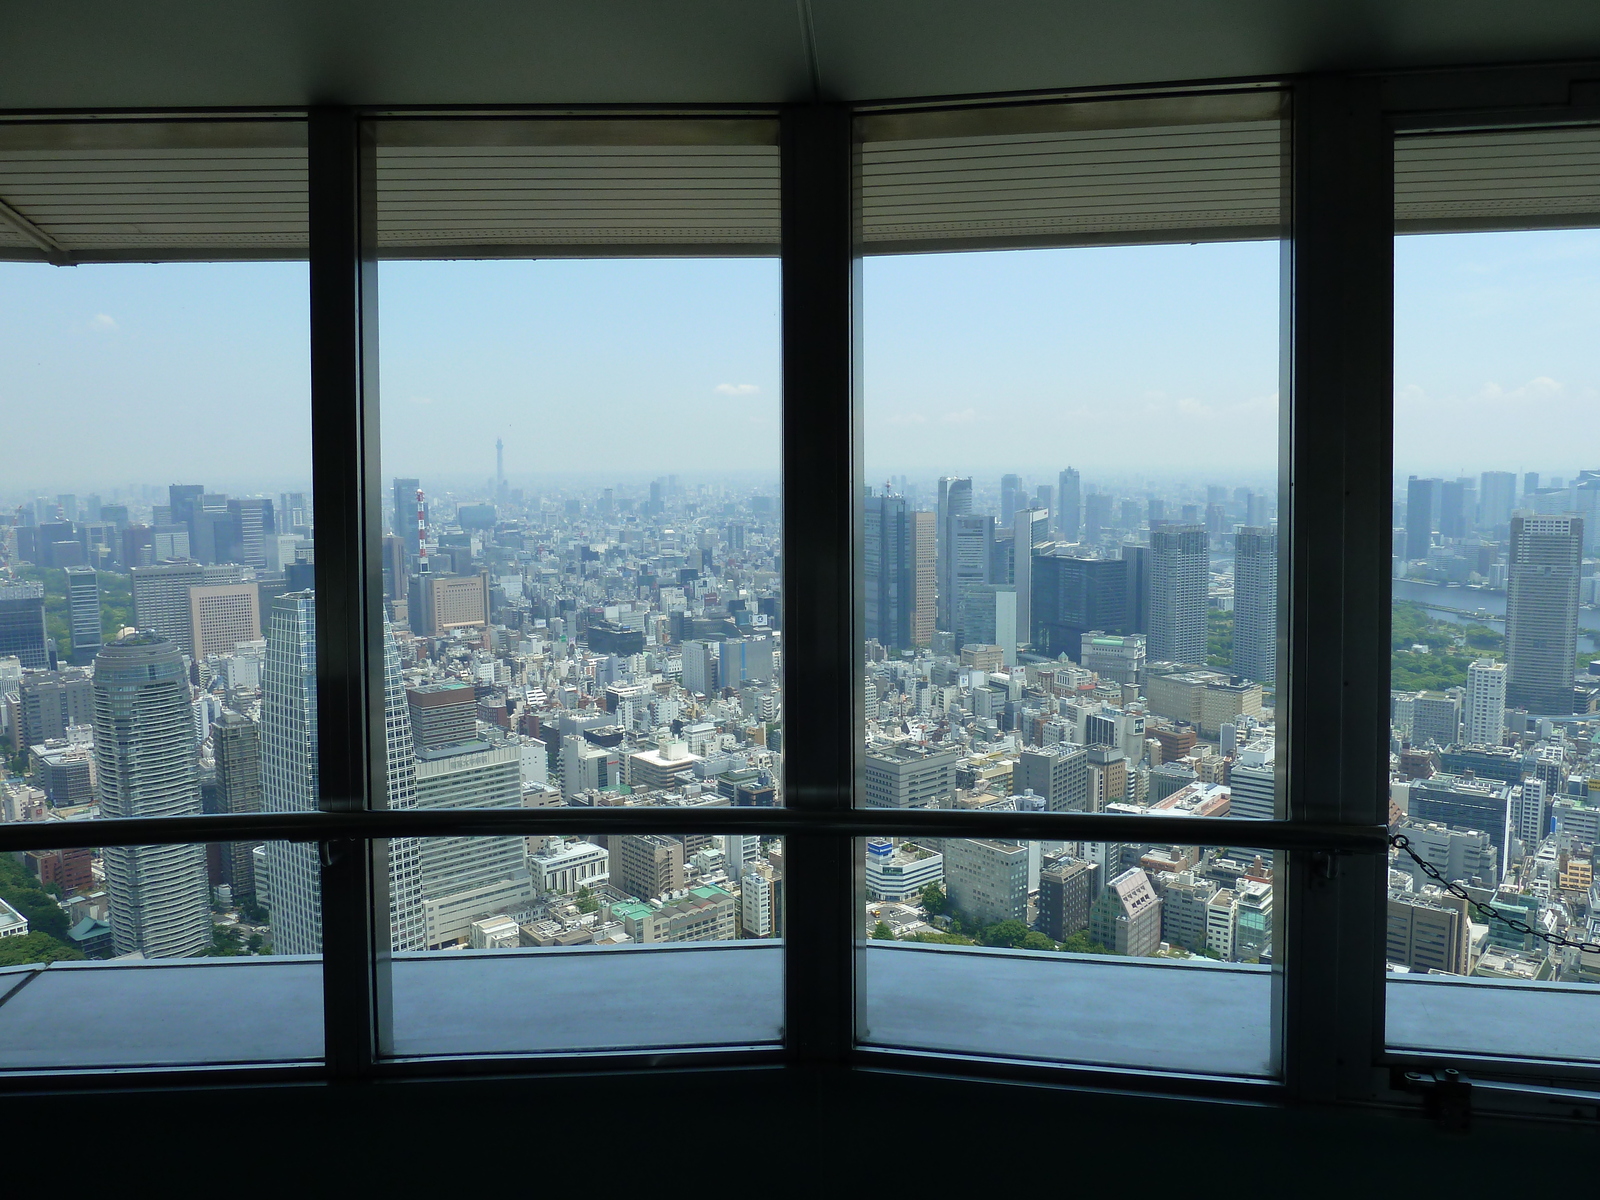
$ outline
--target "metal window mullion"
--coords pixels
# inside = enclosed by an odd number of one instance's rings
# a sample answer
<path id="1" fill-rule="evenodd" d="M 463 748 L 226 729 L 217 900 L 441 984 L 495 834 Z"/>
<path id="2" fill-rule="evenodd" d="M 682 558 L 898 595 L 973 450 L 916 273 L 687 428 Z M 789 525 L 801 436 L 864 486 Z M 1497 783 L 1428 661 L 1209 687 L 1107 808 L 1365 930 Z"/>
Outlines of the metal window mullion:
<path id="1" fill-rule="evenodd" d="M 324 107 L 309 115 L 308 158 L 313 481 L 318 557 L 316 572 L 319 808 L 336 813 L 382 807 L 387 793 L 381 597 L 372 583 L 381 577 L 379 451 L 376 399 L 376 269 L 374 203 L 375 154 L 354 110 Z M 386 842 L 347 838 L 322 842 L 321 898 L 325 1033 L 328 1070 L 336 1080 L 368 1075 L 378 1053 L 388 1009 L 388 929 L 386 879 Z"/>
<path id="2" fill-rule="evenodd" d="M 1288 673 L 1279 757 L 1292 821 L 1368 826 L 1383 825 L 1387 815 L 1387 702 L 1392 451 L 1393 156 L 1376 79 L 1313 76 L 1295 83 L 1291 119 L 1291 235 L 1286 247 L 1283 460 L 1287 466 Z M 1287 855 L 1281 1012 L 1285 1079 L 1293 1095 L 1305 1100 L 1363 1099 L 1373 1095 L 1373 1061 L 1383 1037 L 1383 884 L 1386 856 L 1379 850 L 1336 855 L 1301 850 Z"/>
<path id="3" fill-rule="evenodd" d="M 859 260 L 854 247 L 854 151 L 851 115 L 843 106 L 817 104 L 787 108 L 781 116 L 783 411 L 784 803 L 797 812 L 824 814 L 850 809 L 854 796 L 863 705 L 860 678 L 861 625 L 855 563 L 860 467 L 859 405 L 855 402 Z M 818 833 L 790 834 L 785 850 L 786 1040 L 792 1058 L 803 1063 L 842 1063 L 853 1049 L 856 1024 L 855 954 L 860 932 L 854 839 Z"/>

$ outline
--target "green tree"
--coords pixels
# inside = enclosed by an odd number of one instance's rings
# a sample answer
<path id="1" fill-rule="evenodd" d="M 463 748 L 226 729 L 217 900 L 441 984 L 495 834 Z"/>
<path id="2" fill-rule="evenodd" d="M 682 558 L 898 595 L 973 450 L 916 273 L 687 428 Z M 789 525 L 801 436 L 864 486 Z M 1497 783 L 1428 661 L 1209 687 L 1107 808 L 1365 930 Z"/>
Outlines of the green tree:
<path id="1" fill-rule="evenodd" d="M 937 881 L 926 885 L 920 893 L 920 901 L 926 912 L 930 915 L 942 915 L 949 911 L 948 901 L 944 888 Z"/>
<path id="2" fill-rule="evenodd" d="M 65 914 L 50 895 L 40 888 L 37 880 L 10 854 L 0 854 L 0 897 L 29 921 L 31 931 L 45 934 L 57 939 L 66 939 L 70 924 Z"/>
<path id="3" fill-rule="evenodd" d="M 1081 930 L 1072 934 L 1061 943 L 1061 949 L 1067 952 L 1085 954 L 1106 954 L 1113 953 L 1103 945 L 1090 939 L 1086 931 Z"/>
<path id="4" fill-rule="evenodd" d="M 880 919 L 875 925 L 871 932 L 870 937 L 875 940 L 895 940 L 893 932 L 887 924 Z"/>
<path id="5" fill-rule="evenodd" d="M 44 933 L 30 931 L 27 935 L 0 939 L 0 966 L 10 966 L 30 964 L 46 964 L 58 961 L 81 961 L 86 957 L 80 950 L 68 943 Z"/>
<path id="6" fill-rule="evenodd" d="M 983 928 L 978 937 L 980 943 L 987 946 L 1014 948 L 1020 946 L 1028 935 L 1029 931 L 1021 920 L 1010 919 L 994 923 Z"/>
<path id="7" fill-rule="evenodd" d="M 203 956 L 208 957 L 217 957 L 236 956 L 244 953 L 239 932 L 236 928 L 214 924 L 212 934 L 212 944 Z"/>
<path id="8" fill-rule="evenodd" d="M 1233 660 L 1234 616 L 1232 612 L 1213 609 L 1208 611 L 1207 636 L 1207 666 L 1229 668 Z"/>
<path id="9" fill-rule="evenodd" d="M 575 895 L 575 901 L 580 913 L 593 913 L 599 908 L 599 901 L 587 885 L 580 885 Z"/>
<path id="10" fill-rule="evenodd" d="M 1033 950 L 1056 951 L 1057 943 L 1047 935 L 1038 931 L 1030 931 L 1020 944 L 1021 948 Z"/>

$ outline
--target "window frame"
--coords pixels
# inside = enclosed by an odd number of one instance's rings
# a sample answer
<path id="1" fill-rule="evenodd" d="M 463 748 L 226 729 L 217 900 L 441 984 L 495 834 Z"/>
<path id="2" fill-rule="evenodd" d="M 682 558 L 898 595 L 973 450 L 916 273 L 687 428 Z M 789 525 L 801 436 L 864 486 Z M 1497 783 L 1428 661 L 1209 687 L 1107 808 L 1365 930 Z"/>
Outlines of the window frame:
<path id="1" fill-rule="evenodd" d="M 636 809 L 385 813 L 380 538 L 383 496 L 378 461 L 375 123 L 386 116 L 734 115 L 723 107 L 407 110 L 331 107 L 308 110 L 313 468 L 319 520 L 318 664 L 322 813 L 108 820 L 81 827 L 0 826 L 0 850 L 247 838 L 316 840 L 322 845 L 326 1059 L 322 1067 L 115 1071 L 119 1084 L 301 1076 L 343 1080 L 755 1063 L 876 1067 L 1220 1097 L 1414 1105 L 1431 1072 L 1454 1066 L 1483 1071 L 1509 1107 L 1526 1106 L 1537 1080 L 1579 1089 L 1600 1083 L 1600 1068 L 1394 1055 L 1384 1045 L 1383 901 L 1386 858 L 1389 489 L 1392 477 L 1393 138 L 1404 131 L 1600 122 L 1595 63 L 1296 78 L 738 110 L 780 120 L 784 480 L 806 480 L 805 502 L 784 509 L 786 809 L 731 813 Z M 1287 90 L 1280 426 L 1280 813 L 1278 821 L 856 809 L 862 781 L 860 284 L 855 117 L 894 109 L 1198 93 L 1245 86 Z M 1139 834 L 1204 845 L 1238 839 L 1284 851 L 1274 1000 L 1283 1076 L 1268 1083 L 866 1048 L 856 1042 L 862 1015 L 862 840 L 870 834 L 1113 839 L 1131 821 Z M 619 833 L 697 830 L 786 836 L 785 1031 L 783 1049 L 496 1057 L 444 1063 L 383 1058 L 389 1020 L 385 837 L 562 832 L 579 824 Z M 4 1073 L 0 1089 L 104 1085 L 110 1072 Z M 168 115 L 184 120 L 247 115 L 221 110 Z"/>

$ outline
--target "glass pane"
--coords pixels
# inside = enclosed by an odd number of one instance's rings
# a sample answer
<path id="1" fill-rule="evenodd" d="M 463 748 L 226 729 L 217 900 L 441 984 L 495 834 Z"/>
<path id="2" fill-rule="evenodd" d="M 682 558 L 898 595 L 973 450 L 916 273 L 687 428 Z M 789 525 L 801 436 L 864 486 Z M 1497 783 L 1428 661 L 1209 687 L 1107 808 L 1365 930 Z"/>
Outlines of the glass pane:
<path id="1" fill-rule="evenodd" d="M 428 937 L 445 939 L 444 945 L 394 956 L 392 1053 L 402 1057 L 584 1053 L 640 1048 L 665 1049 L 776 1045 L 783 1035 L 783 842 L 742 835 L 594 835 L 579 837 L 421 839 L 417 848 Z M 508 882 L 527 876 L 532 892 L 511 897 Z"/>
<path id="2" fill-rule="evenodd" d="M 1600 204 L 1600 132 L 1573 130 L 1404 139 L 1397 147 L 1396 293 L 1395 462 L 1390 820 L 1414 853 L 1391 853 L 1387 906 L 1388 1038 L 1401 1050 L 1559 1060 L 1600 1059 L 1600 1039 L 1589 1033 L 1600 956 L 1560 942 L 1600 941 L 1600 900 L 1591 871 L 1600 809 L 1600 772 L 1592 748 L 1600 686 L 1600 620 L 1594 592 L 1600 447 L 1594 410 L 1600 382 L 1592 350 L 1600 323 L 1590 298 L 1600 260 L 1600 231 L 1581 227 Z"/>
<path id="3" fill-rule="evenodd" d="M 386 518 L 384 589 L 393 636 L 391 777 L 411 780 L 390 804 L 421 809 L 566 806 L 771 806 L 781 803 L 782 688 L 779 286 L 775 126 L 758 120 L 384 122 L 378 154 Z M 776 1040 L 781 1023 L 781 954 L 743 944 L 744 908 L 758 887 L 768 899 L 754 936 L 776 937 L 775 873 L 750 838 L 735 853 L 706 837 L 605 838 L 602 827 L 578 839 L 440 838 L 391 843 L 390 905 L 401 959 L 394 978 L 396 1055 L 541 1052 Z M 650 1008 L 659 994 L 708 996 L 747 1000 L 750 1013 L 719 1029 L 707 1008 L 652 1022 L 614 1010 L 608 995 Z M 459 1008 L 461 970 L 491 973 L 514 1017 L 488 1019 Z M 734 941 L 749 953 L 649 949 L 645 942 Z M 730 980 L 676 983 L 672 972 L 714 970 Z M 636 947 L 630 954 L 593 957 L 594 945 Z"/>
<path id="4" fill-rule="evenodd" d="M 1278 368 L 1281 98 L 1261 94 L 862 117 L 864 395 L 865 807 L 1273 818 L 1279 811 L 1274 712 L 1278 644 Z M 1262 1077 L 1277 1070 L 1272 1034 L 1271 851 L 958 839 L 907 844 L 868 840 L 867 1041 L 887 1046 Z M 1250 920 L 1266 921 L 1246 951 L 1234 934 Z"/>
<path id="5" fill-rule="evenodd" d="M 77 1068 L 128 1068 L 234 1063 L 293 1063 L 320 1060 L 323 1054 L 321 957 L 285 953 L 275 944 L 267 913 L 273 906 L 267 862 L 283 845 L 271 843 L 52 849 L 0 857 L 0 1072 Z"/>
<path id="6" fill-rule="evenodd" d="M 18 215 L 0 234 L 0 291 L 8 318 L 0 332 L 0 374 L 7 398 L 7 450 L 0 485 L 0 719 L 7 751 L 0 786 L 5 821 L 148 817 L 315 808 L 314 535 L 311 483 L 305 127 L 296 121 L 0 123 L 0 196 Z M 213 950 L 208 895 L 240 912 L 262 944 L 297 955 L 319 951 L 314 850 L 284 844 L 106 850 L 93 855 L 96 886 L 106 892 L 117 957 L 190 958 Z M 29 865 L 73 892 L 89 851 L 65 851 Z M 308 896 L 296 936 L 265 897 L 264 878 L 275 871 L 286 906 Z M 288 864 L 311 856 L 297 883 Z"/>
<path id="7" fill-rule="evenodd" d="M 1272 870 L 1259 851 L 1145 844 L 870 838 L 866 840 L 866 1043 L 882 1046 L 1220 1075 L 1269 1076 L 1276 1072 L 1271 972 L 1277 935 Z"/>
<path id="8" fill-rule="evenodd" d="M 1273 712 L 1278 642 L 1278 98 L 1208 97 L 1154 108 L 1140 101 L 862 119 L 866 497 L 863 536 L 867 756 L 863 802 L 868 807 L 987 807 L 1009 801 L 1050 811 L 1173 812 L 1270 818 L 1277 812 Z"/>

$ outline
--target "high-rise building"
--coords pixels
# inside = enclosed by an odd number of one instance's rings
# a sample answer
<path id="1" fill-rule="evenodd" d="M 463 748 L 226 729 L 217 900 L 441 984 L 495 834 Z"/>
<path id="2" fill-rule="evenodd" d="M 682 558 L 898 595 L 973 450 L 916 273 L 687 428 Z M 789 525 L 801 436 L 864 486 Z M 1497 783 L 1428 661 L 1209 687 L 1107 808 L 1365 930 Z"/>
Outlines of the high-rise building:
<path id="1" fill-rule="evenodd" d="M 1022 750 L 1013 773 L 1012 790 L 1019 794 L 1029 790 L 1045 799 L 1046 810 L 1053 812 L 1083 812 L 1089 809 L 1088 750 L 1083 746 L 1067 742 L 1058 742 L 1052 745 Z"/>
<path id="2" fill-rule="evenodd" d="M 864 517 L 865 636 L 892 650 L 910 650 L 931 644 L 934 620 L 934 514 L 913 511 L 903 496 L 867 496 Z"/>
<path id="3" fill-rule="evenodd" d="M 1168 525 L 1151 532 L 1151 556 L 1150 627 L 1146 636 L 1149 660 L 1201 664 L 1206 662 L 1209 567 L 1208 537 L 1204 528 L 1197 525 Z"/>
<path id="4" fill-rule="evenodd" d="M 193 640 L 193 653 L 199 660 L 213 654 L 230 654 L 239 642 L 255 641 L 260 638 L 259 587 L 254 582 L 190 587 L 189 594 Z"/>
<path id="5" fill-rule="evenodd" d="M 1119 559 L 1080 558 L 1057 554 L 1040 554 L 1031 561 L 1031 641 L 1036 652 L 1053 657 L 1065 653 L 1074 658 L 1081 656 L 1083 635 L 1096 631 L 1121 633 L 1126 628 L 1128 608 L 1129 564 Z"/>
<path id="6" fill-rule="evenodd" d="M 264 498 L 242 498 L 228 500 L 228 513 L 237 534 L 237 562 L 263 570 L 266 565 L 266 539 L 276 534 L 272 500 Z"/>
<path id="7" fill-rule="evenodd" d="M 1038 922 L 1040 929 L 1049 937 L 1062 941 L 1087 927 L 1092 893 L 1094 889 L 1096 866 L 1085 862 L 1062 860 L 1041 870 L 1039 879 Z"/>
<path id="8" fill-rule="evenodd" d="M 1030 847 L 1013 842 L 984 839 L 952 839 L 944 842 L 945 887 L 950 904 L 967 923 L 986 925 L 1008 920 L 1027 921 Z"/>
<path id="9" fill-rule="evenodd" d="M 260 728 L 257 723 L 237 712 L 225 711 L 213 724 L 211 732 L 222 812 L 235 814 L 260 812 L 262 803 Z M 229 885 L 235 899 L 255 894 L 254 851 L 260 841 L 224 843 L 222 849 L 223 881 Z"/>
<path id="10" fill-rule="evenodd" d="M 1010 528 L 1023 496 L 1022 482 L 1019 475 L 1012 474 L 1002 476 L 1001 487 L 1001 504 L 1000 523 L 1003 528 Z"/>
<path id="11" fill-rule="evenodd" d="M 1464 708 L 1463 744 L 1498 747 L 1501 743 L 1505 723 L 1506 693 L 1506 668 L 1504 662 L 1488 659 L 1477 659 L 1469 666 Z"/>
<path id="12" fill-rule="evenodd" d="M 1154 955 L 1160 948 L 1162 902 L 1156 894 L 1145 871 L 1135 866 L 1109 879 L 1091 908 L 1089 923 L 1089 939 L 1116 954 L 1136 957 Z"/>
<path id="13" fill-rule="evenodd" d="M 665 835 L 648 835 L 613 835 L 609 840 L 610 885 L 625 896 L 647 900 L 684 888 L 684 848 L 681 840 Z"/>
<path id="14" fill-rule="evenodd" d="M 0 657 L 16 656 L 24 669 L 42 670 L 50 668 L 51 664 L 44 612 L 44 588 L 41 583 L 23 580 L 14 582 L 0 582 Z"/>
<path id="15" fill-rule="evenodd" d="M 1443 481 L 1436 478 L 1424 479 L 1413 476 L 1408 478 L 1406 525 L 1406 561 L 1418 561 L 1426 558 L 1433 533 L 1439 530 Z"/>
<path id="16" fill-rule="evenodd" d="M 406 689 L 410 726 L 417 750 L 430 750 L 474 740 L 477 735 L 476 712 L 477 707 L 476 692 L 472 685 L 461 681 L 445 681 Z"/>
<path id="17" fill-rule="evenodd" d="M 968 603 L 983 603 L 987 599 L 972 591 L 991 581 L 994 540 L 994 518 L 987 514 L 951 514 L 948 542 L 951 597 L 951 629 L 957 646 L 975 641 L 968 628 L 970 622 L 967 611 Z"/>
<path id="18" fill-rule="evenodd" d="M 198 561 L 164 562 L 132 568 L 133 623 L 141 630 L 153 631 L 172 641 L 186 654 L 194 655 L 193 616 L 189 590 L 207 583 L 204 569 Z"/>
<path id="19" fill-rule="evenodd" d="M 261 785 L 264 812 L 315 811 L 319 805 L 315 596 L 308 590 L 275 596 L 271 607 L 262 680 Z M 256 883 L 270 890 L 269 908 L 274 948 L 280 954 L 316 954 L 321 952 L 320 870 L 316 845 L 273 841 L 266 843 L 263 854 L 267 878 Z M 398 656 L 390 630 L 384 629 L 385 720 L 387 763 L 387 808 L 408 809 L 416 807 L 413 746 Z M 418 839 L 400 838 L 389 840 L 389 918 L 393 950 L 423 949 Z"/>
<path id="20" fill-rule="evenodd" d="M 1229 815 L 1236 818 L 1270 820 L 1276 816 L 1275 742 L 1271 737 L 1263 737 L 1249 743 L 1240 750 L 1230 773 L 1230 798 Z"/>
<path id="21" fill-rule="evenodd" d="M 940 479 L 940 506 L 938 514 L 937 612 L 937 628 L 953 632 L 956 624 L 956 547 L 955 532 L 958 519 L 970 515 L 972 508 L 972 482 L 970 478 L 945 477 Z"/>
<path id="22" fill-rule="evenodd" d="M 1574 671 L 1577 648 L 1577 616 L 1583 548 L 1583 520 L 1573 515 L 1544 516 L 1521 513 L 1511 519 L 1511 541 L 1508 570 L 1506 704 L 1542 715 L 1570 715 L 1574 704 Z"/>
<path id="23" fill-rule="evenodd" d="M 1492 531 L 1498 526 L 1508 524 L 1516 502 L 1517 482 L 1515 474 L 1511 472 L 1491 472 L 1482 472 L 1480 478 L 1478 523 L 1482 528 Z"/>
<path id="24" fill-rule="evenodd" d="M 532 881 L 527 867 L 525 840 L 519 837 L 439 837 L 419 839 L 420 889 L 425 928 L 424 944 L 431 949 L 467 941 L 473 920 L 528 908 L 533 898 Z M 517 808 L 521 803 L 520 749 L 516 744 L 467 741 L 431 749 L 418 749 L 415 764 L 415 806 L 422 809 Z"/>
<path id="25" fill-rule="evenodd" d="M 1126 566 L 1128 576 L 1126 588 L 1127 610 L 1125 625 L 1126 632 L 1134 634 L 1147 634 L 1149 622 L 1150 573 L 1150 547 L 1146 545 L 1136 545 L 1124 544 L 1121 549 L 1122 558 Z"/>
<path id="26" fill-rule="evenodd" d="M 1099 493 L 1089 493 L 1084 500 L 1084 518 L 1083 539 L 1091 543 L 1097 542 L 1103 532 L 1112 525 L 1112 496 Z"/>
<path id="27" fill-rule="evenodd" d="M 77 665 L 86 665 L 93 661 L 103 644 L 98 574 L 92 567 L 74 566 L 65 569 L 72 645 L 72 661 Z"/>
<path id="28" fill-rule="evenodd" d="M 191 816 L 202 812 L 188 680 L 179 647 L 157 634 L 142 631 L 105 647 L 96 660 L 93 682 L 96 773 L 101 813 L 108 818 Z M 149 959 L 200 955 L 212 943 L 205 847 L 199 844 L 108 846 L 103 851 L 115 954 L 140 954 Z"/>
<path id="29" fill-rule="evenodd" d="M 1391 890 L 1387 903 L 1386 954 L 1387 962 L 1417 971 L 1462 975 L 1467 974 L 1470 937 L 1466 902 L 1440 889 L 1429 888 L 1418 894 Z"/>
<path id="30" fill-rule="evenodd" d="M 1056 528 L 1061 540 L 1069 543 L 1078 541 L 1080 530 L 1081 492 L 1079 472 L 1073 468 L 1068 468 L 1059 473 L 1056 502 Z"/>
<path id="31" fill-rule="evenodd" d="M 1442 537 L 1457 540 L 1465 537 L 1468 529 L 1468 484 L 1460 480 L 1441 481 L 1439 493 L 1438 529 Z"/>
<path id="32" fill-rule="evenodd" d="M 1237 533 L 1235 539 L 1235 579 L 1232 671 L 1267 685 L 1275 682 L 1278 626 L 1277 574 L 1278 570 L 1278 538 L 1275 532 L 1261 527 L 1243 527 Z"/>
<path id="33" fill-rule="evenodd" d="M 420 480 L 413 478 L 404 479 L 396 478 L 393 482 L 393 499 L 392 526 L 394 534 L 403 539 L 408 554 L 415 556 L 419 551 L 418 542 L 419 534 L 417 518 L 417 494 L 420 489 Z"/>
<path id="34" fill-rule="evenodd" d="M 883 808 L 949 808 L 954 805 L 955 768 L 959 755 L 955 748 L 925 749 L 908 745 L 896 745 L 867 751 L 864 763 L 866 807 Z"/>
<path id="35" fill-rule="evenodd" d="M 488 599 L 487 576 L 483 574 L 451 575 L 428 573 L 411 577 L 408 618 L 413 633 L 439 636 L 459 628 L 484 627 L 488 621 Z"/>

